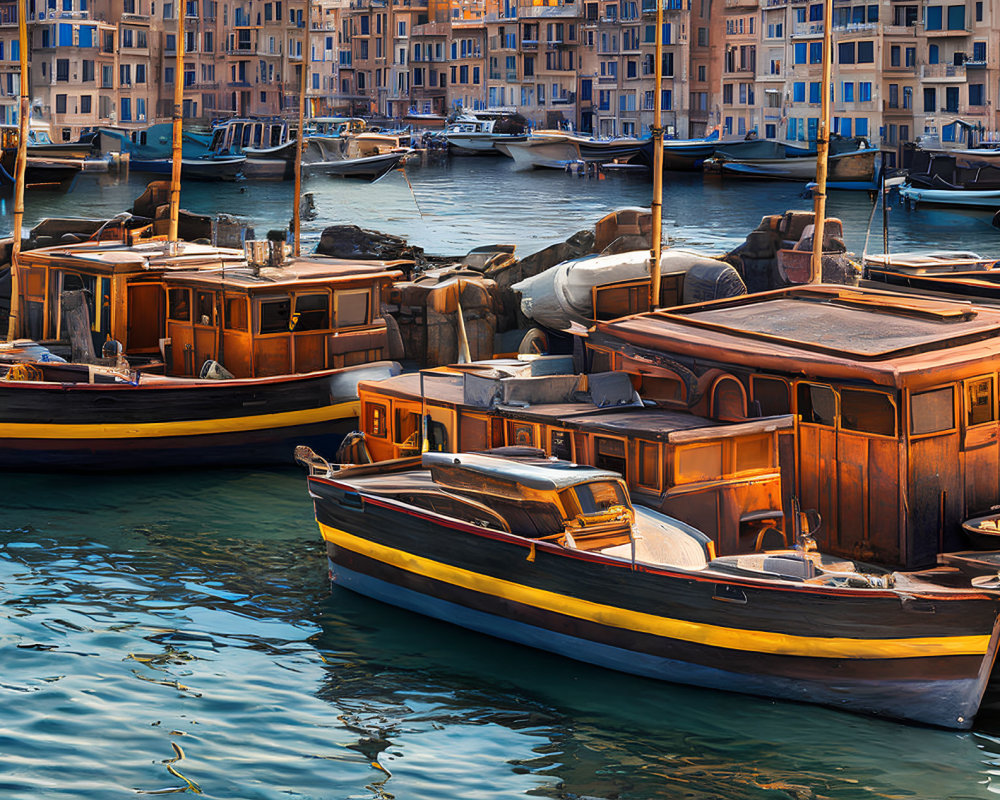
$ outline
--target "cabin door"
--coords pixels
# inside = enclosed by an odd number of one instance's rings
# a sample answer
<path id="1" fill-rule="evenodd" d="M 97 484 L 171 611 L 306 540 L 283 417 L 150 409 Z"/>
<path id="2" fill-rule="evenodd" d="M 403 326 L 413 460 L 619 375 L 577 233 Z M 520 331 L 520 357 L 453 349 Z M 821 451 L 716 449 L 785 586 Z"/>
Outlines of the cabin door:
<path id="1" fill-rule="evenodd" d="M 909 394 L 909 482 L 905 509 L 907 513 L 908 544 L 904 565 L 911 568 L 933 564 L 937 553 L 962 549 L 964 544 L 960 531 L 960 524 L 963 518 L 965 499 L 960 463 L 960 436 L 956 408 L 956 393 L 954 385 Z"/>
<path id="2" fill-rule="evenodd" d="M 965 517 L 981 516 L 989 512 L 992 506 L 1000 502 L 1000 487 L 997 482 L 1000 475 L 1000 459 L 998 453 L 999 435 L 996 408 L 995 376 L 989 375 L 963 381 L 962 430 L 962 447 L 965 469 Z"/>
<path id="3" fill-rule="evenodd" d="M 817 509 L 822 517 L 822 527 L 819 537 L 822 548 L 836 549 L 836 536 L 839 524 L 838 513 L 839 509 L 838 494 L 839 471 L 837 467 L 837 438 L 838 396 L 830 385 L 803 383 L 796 385 L 796 411 L 799 417 L 798 492 L 801 509 Z"/>
<path id="4" fill-rule="evenodd" d="M 159 339 L 165 335 L 165 296 L 161 286 L 154 284 L 139 284 L 128 286 L 128 309 L 127 340 L 124 344 L 127 353 L 156 352 L 159 347 Z"/>

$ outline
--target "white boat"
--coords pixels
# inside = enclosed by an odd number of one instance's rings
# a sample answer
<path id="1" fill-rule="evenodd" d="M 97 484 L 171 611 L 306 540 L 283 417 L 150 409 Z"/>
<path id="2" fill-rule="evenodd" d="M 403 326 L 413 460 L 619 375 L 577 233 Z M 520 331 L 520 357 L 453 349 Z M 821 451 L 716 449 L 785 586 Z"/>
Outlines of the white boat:
<path id="1" fill-rule="evenodd" d="M 581 156 L 578 144 L 568 135 L 560 131 L 536 131 L 521 142 L 505 142 L 496 146 L 498 150 L 514 159 L 517 169 L 547 168 L 564 170 L 568 165 L 581 161 Z"/>
<path id="2" fill-rule="evenodd" d="M 512 110 L 504 109 L 485 109 L 487 110 L 464 111 L 454 122 L 450 123 L 442 135 L 453 150 L 461 154 L 494 154 L 499 152 L 497 145 L 509 142 L 519 142 L 527 139 L 527 122 L 521 115 Z"/>

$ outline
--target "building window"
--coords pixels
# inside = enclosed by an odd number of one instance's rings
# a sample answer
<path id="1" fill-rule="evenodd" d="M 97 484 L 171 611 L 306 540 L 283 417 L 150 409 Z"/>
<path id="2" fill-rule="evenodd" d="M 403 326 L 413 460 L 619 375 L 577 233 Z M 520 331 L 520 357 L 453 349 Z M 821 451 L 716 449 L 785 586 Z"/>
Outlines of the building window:
<path id="1" fill-rule="evenodd" d="M 57 94 L 55 99 L 56 101 L 56 106 L 55 110 L 57 114 L 65 114 L 67 109 L 67 94 Z"/>
<path id="2" fill-rule="evenodd" d="M 984 105 L 984 84 L 969 84 L 969 106 L 980 106 Z"/>
<path id="3" fill-rule="evenodd" d="M 874 41 L 859 41 L 857 44 L 857 57 L 858 63 L 874 63 Z"/>

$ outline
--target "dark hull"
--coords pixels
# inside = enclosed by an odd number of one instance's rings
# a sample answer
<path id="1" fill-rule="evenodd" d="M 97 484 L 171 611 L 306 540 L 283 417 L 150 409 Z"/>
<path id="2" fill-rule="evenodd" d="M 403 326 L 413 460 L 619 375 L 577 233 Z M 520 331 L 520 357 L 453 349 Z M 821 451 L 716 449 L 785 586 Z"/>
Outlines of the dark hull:
<path id="1" fill-rule="evenodd" d="M 187 381 L 152 381 L 138 385 L 0 381 L 0 469 L 89 470 L 126 470 L 219 465 L 239 460 L 246 464 L 292 463 L 294 446 L 313 442 L 321 452 L 333 452 L 344 434 L 355 428 L 358 412 L 357 381 L 388 376 L 390 369 L 371 366 L 255 380 Z"/>
<path id="2" fill-rule="evenodd" d="M 333 480 L 314 477 L 308 481 L 328 551 L 332 580 L 362 594 L 482 632 L 621 671 L 688 684 L 833 706 L 848 710 L 954 728 L 969 728 L 981 700 L 997 649 L 997 600 L 974 591 L 951 599 L 915 597 L 907 603 L 890 590 L 849 590 L 735 579 L 722 575 L 642 567 L 632 571 L 630 562 L 538 543 L 533 554 L 529 540 L 402 509 L 390 501 L 358 499 Z"/>

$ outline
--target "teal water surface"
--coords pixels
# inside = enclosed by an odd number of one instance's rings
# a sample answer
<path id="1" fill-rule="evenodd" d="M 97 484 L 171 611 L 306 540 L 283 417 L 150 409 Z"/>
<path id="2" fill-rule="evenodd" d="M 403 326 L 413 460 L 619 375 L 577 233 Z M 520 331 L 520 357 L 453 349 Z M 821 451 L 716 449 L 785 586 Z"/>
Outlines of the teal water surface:
<path id="1" fill-rule="evenodd" d="M 204 797 L 237 800 L 265 798 L 544 798 L 628 800 L 651 798 L 806 800 L 823 798 L 987 798 L 1000 787 L 1000 723 L 983 720 L 973 733 L 954 733 L 867 719 L 824 709 L 662 684 L 605 671 L 452 628 L 328 587 L 325 558 L 301 472 L 232 469 L 144 475 L 4 475 L 0 507 L 0 798 L 101 800 L 200 791 Z M 329 222 L 351 222 L 407 236 L 430 252 L 458 253 L 487 242 L 515 242 L 523 253 L 562 239 L 615 207 L 648 203 L 648 182 L 617 176 L 601 182 L 554 173 L 515 174 L 504 161 L 458 159 L 447 165 L 410 169 L 413 193 L 398 172 L 373 186 L 342 181 L 309 181 L 319 214 L 305 232 L 312 242 Z M 665 230 L 676 242 L 716 249 L 738 242 L 763 214 L 806 205 L 793 184 L 717 183 L 679 175 L 667 181 Z M 986 215 L 893 209 L 893 248 L 931 246 L 997 252 L 1000 236 Z M 282 224 L 292 189 L 285 184 L 185 185 L 182 205 L 194 211 L 245 214 L 262 230 Z M 55 214 L 112 214 L 129 204 L 144 182 L 82 175 L 71 193 L 29 197 L 27 221 Z M 844 217 L 849 246 L 860 251 L 870 209 L 865 195 L 833 194 L 830 212 Z"/>
<path id="2" fill-rule="evenodd" d="M 7 475 L 0 538 L 0 796 L 7 798 L 125 798 L 195 786 L 210 798 L 625 798 L 969 798 L 990 796 L 1000 762 L 1000 741 L 987 725 L 972 733 L 946 732 L 862 718 L 823 709 L 674 686 L 613 673 L 483 637 L 403 612 L 328 586 L 325 559 L 301 475 L 295 470 L 264 472 L 234 470 L 186 474 L 51 477 Z"/>
<path id="3" fill-rule="evenodd" d="M 433 254 L 463 254 L 476 245 L 513 242 L 523 255 L 562 240 L 611 211 L 626 206 L 649 206 L 652 186 L 646 174 L 610 175 L 602 181 L 549 170 L 515 171 L 511 159 L 466 157 L 413 163 L 404 174 L 396 170 L 375 184 L 317 175 L 305 181 L 302 189 L 314 196 L 318 216 L 303 223 L 303 249 L 312 250 L 326 224 L 352 223 L 402 236 Z M 664 238 L 671 243 L 715 252 L 733 247 L 767 214 L 812 207 L 812 201 L 802 197 L 802 183 L 731 180 L 691 173 L 667 173 L 664 188 Z M 1000 231 L 990 225 L 992 214 L 979 210 L 922 208 L 908 212 L 894 200 L 890 205 L 890 250 L 938 247 L 973 249 L 987 254 L 1000 251 Z M 194 213 L 231 213 L 252 220 L 260 239 L 270 229 L 289 225 L 293 191 L 291 182 L 184 183 L 180 205 Z M 143 190 L 150 176 L 132 173 L 127 176 L 80 174 L 69 193 L 30 192 L 26 200 L 25 223 L 28 227 L 46 216 L 110 216 L 128 207 Z M 827 213 L 843 220 L 848 249 L 862 253 L 872 206 L 866 192 L 831 191 Z M 881 214 L 877 214 L 869 249 L 881 251 Z M 0 200 L 0 229 L 10 229 L 10 202 Z"/>

